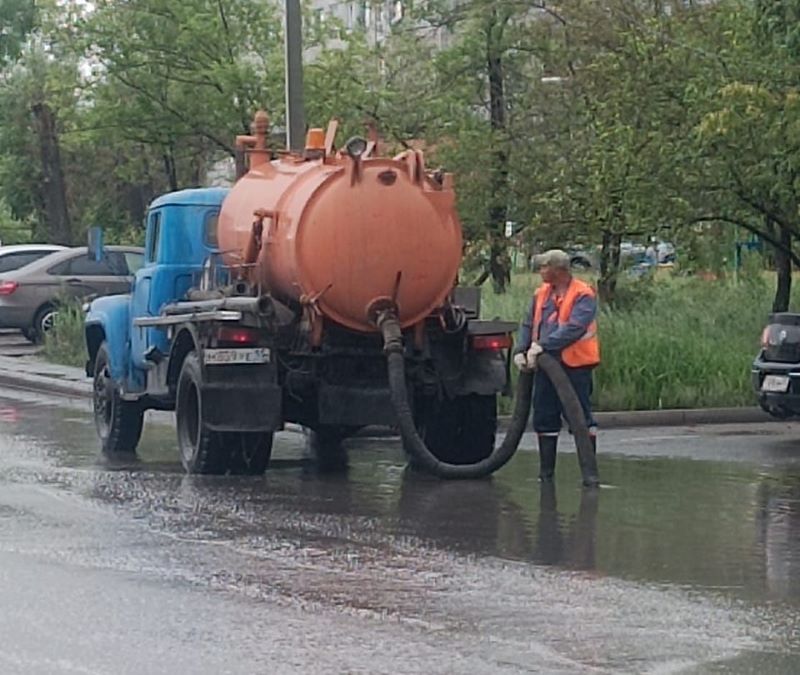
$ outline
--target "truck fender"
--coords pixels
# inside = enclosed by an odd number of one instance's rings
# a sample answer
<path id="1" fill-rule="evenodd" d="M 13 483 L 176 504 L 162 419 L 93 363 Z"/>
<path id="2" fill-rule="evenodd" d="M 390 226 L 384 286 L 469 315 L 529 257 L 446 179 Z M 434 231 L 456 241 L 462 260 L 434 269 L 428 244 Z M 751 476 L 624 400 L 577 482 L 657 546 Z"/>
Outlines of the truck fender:
<path id="1" fill-rule="evenodd" d="M 202 343 L 195 325 L 189 323 L 180 325 L 175 328 L 174 337 L 171 343 L 167 376 L 167 383 L 169 388 L 172 393 L 176 392 L 178 378 L 180 374 L 183 362 L 188 354 L 192 351 L 197 349 Z"/>
<path id="2" fill-rule="evenodd" d="M 107 343 L 110 360 L 111 377 L 118 382 L 123 382 L 127 375 L 130 357 L 129 350 L 130 324 L 130 295 L 117 295 L 98 298 L 91 303 L 84 322 L 84 332 L 88 356 L 86 371 L 88 376 L 93 376 L 95 359 L 100 346 L 103 342 Z"/>

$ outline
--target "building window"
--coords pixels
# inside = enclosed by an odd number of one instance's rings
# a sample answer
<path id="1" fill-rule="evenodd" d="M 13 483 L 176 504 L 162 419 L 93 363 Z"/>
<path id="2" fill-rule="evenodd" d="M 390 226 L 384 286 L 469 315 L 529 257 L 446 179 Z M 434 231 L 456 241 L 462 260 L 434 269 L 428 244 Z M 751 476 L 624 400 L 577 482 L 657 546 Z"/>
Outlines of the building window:
<path id="1" fill-rule="evenodd" d="M 313 13 L 313 24 L 316 30 L 320 30 L 324 27 L 326 20 L 326 16 L 324 8 L 316 8 Z"/>

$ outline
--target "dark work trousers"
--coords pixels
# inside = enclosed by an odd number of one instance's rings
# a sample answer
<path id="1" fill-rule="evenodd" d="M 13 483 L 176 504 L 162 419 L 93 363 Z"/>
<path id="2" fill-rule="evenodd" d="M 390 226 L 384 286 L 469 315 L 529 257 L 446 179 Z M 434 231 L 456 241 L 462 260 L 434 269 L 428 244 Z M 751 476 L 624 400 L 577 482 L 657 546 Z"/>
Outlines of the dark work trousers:
<path id="1" fill-rule="evenodd" d="M 562 406 L 556 390 L 548 376 L 542 370 L 537 370 L 535 375 L 533 397 L 533 428 L 538 434 L 557 435 L 562 426 Z M 596 426 L 591 410 L 591 396 L 593 388 L 592 367 L 585 367 L 573 368 L 562 364 L 563 368 L 574 388 L 583 409 L 587 424 L 593 433 Z"/>

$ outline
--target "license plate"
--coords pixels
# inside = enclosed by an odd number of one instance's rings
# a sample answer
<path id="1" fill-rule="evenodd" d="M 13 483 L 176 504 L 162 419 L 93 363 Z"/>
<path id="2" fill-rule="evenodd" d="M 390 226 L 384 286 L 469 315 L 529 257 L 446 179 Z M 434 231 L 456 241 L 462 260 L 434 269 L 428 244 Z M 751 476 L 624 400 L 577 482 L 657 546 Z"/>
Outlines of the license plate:
<path id="1" fill-rule="evenodd" d="M 269 363 L 271 358 L 271 352 L 269 348 L 250 348 L 242 349 L 238 348 L 236 349 L 208 349 L 204 351 L 204 364 L 210 365 L 251 364 L 258 364 Z"/>
<path id="2" fill-rule="evenodd" d="M 766 375 L 762 384 L 761 390 L 765 392 L 785 392 L 788 390 L 790 378 L 788 376 L 778 375 Z"/>

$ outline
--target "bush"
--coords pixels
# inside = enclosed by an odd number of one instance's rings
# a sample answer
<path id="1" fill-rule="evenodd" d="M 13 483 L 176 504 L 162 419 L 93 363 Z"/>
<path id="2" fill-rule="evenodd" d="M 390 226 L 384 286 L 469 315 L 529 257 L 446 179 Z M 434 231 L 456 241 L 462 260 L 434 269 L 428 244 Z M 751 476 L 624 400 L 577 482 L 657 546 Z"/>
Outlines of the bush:
<path id="1" fill-rule="evenodd" d="M 46 336 L 43 350 L 45 358 L 51 361 L 68 365 L 83 367 L 87 357 L 84 334 L 84 313 L 80 304 L 74 301 L 62 303 L 55 318 L 53 326 Z"/>

